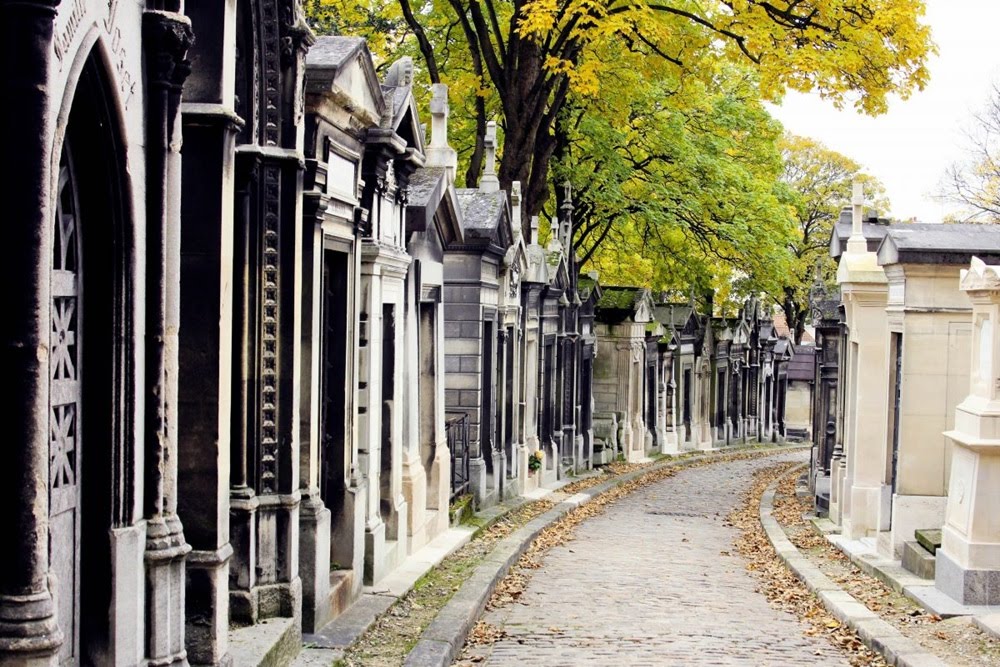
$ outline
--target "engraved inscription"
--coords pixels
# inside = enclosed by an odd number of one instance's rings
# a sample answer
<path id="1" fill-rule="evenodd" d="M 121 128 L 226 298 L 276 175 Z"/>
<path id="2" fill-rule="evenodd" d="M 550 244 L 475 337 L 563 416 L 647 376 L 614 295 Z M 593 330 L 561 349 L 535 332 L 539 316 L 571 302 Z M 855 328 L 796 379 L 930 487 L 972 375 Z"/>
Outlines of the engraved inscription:
<path id="1" fill-rule="evenodd" d="M 56 29 L 56 34 L 54 40 L 54 47 L 55 55 L 61 64 L 83 20 L 86 13 L 86 9 L 84 0 L 75 0 L 69 8 L 64 21 L 63 20 L 63 12 L 59 11 L 58 21 L 63 24 Z"/>
<path id="2" fill-rule="evenodd" d="M 127 68 L 127 52 L 125 48 L 121 29 L 115 26 L 118 10 L 120 5 L 119 0 L 108 0 L 108 15 L 103 22 L 103 26 L 107 35 L 111 38 L 110 47 L 112 54 L 114 68 L 118 79 L 123 108 L 127 109 L 137 86 L 137 82 Z"/>

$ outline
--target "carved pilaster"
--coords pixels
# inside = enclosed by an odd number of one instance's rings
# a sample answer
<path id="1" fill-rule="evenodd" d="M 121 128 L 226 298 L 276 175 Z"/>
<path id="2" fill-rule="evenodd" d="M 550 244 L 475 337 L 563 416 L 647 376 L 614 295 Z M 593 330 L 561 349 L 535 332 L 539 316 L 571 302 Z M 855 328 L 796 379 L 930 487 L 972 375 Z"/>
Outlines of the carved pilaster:
<path id="1" fill-rule="evenodd" d="M 369 212 L 368 219 L 363 221 L 361 225 L 361 231 L 363 235 L 371 235 L 373 218 L 377 217 L 376 198 L 386 194 L 388 169 L 389 165 L 397 154 L 396 150 L 390 145 L 381 141 L 384 130 L 374 129 L 369 131 L 368 143 L 362 163 L 362 177 L 364 184 L 361 201 L 363 208 Z"/>
<path id="2" fill-rule="evenodd" d="M 184 643 L 184 558 L 189 551 L 177 513 L 177 340 L 179 324 L 179 245 L 172 237 L 181 226 L 175 187 L 180 178 L 178 148 L 174 135 L 180 127 L 178 115 L 181 87 L 191 68 L 185 56 L 194 39 L 189 19 L 177 13 L 150 10 L 143 15 L 143 34 L 148 92 L 146 130 L 146 310 L 145 409 L 147 542 L 146 551 L 147 658 L 157 664 L 183 663 L 186 659 Z"/>

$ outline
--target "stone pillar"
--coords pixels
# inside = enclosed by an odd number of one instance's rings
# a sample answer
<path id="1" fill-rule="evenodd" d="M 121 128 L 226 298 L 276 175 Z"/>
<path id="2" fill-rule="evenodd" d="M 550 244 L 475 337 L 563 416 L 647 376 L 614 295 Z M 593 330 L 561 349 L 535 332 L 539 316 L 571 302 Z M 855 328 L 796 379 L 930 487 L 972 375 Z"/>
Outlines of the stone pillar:
<path id="1" fill-rule="evenodd" d="M 158 664 L 182 664 L 187 661 L 184 643 L 185 557 L 191 548 L 185 540 L 177 509 L 177 401 L 180 262 L 180 107 L 181 85 L 191 70 L 185 56 L 193 38 L 189 18 L 169 12 L 151 11 L 143 14 L 143 37 L 148 91 L 146 129 L 146 264 L 145 415 L 144 434 L 146 450 L 145 512 L 147 523 L 146 548 L 146 658 Z"/>
<path id="2" fill-rule="evenodd" d="M 415 260 L 409 267 L 405 286 L 403 347 L 401 378 L 404 384 L 402 388 L 402 422 L 403 435 L 401 477 L 401 491 L 406 501 L 407 512 L 408 542 L 411 552 L 418 550 L 428 541 L 427 522 L 427 475 L 421 455 L 422 443 L 422 407 L 420 403 L 420 381 L 425 371 L 432 380 L 436 369 L 432 366 L 425 370 L 421 368 L 422 356 L 426 351 L 420 348 L 421 333 L 425 334 L 426 341 L 430 332 L 421 332 L 420 309 L 421 285 L 421 262 Z"/>
<path id="3" fill-rule="evenodd" d="M 844 491 L 846 484 L 846 467 L 845 444 L 849 422 L 847 412 L 847 397 L 851 381 L 851 369 L 853 362 L 851 347 L 848 343 L 846 332 L 842 331 L 839 342 L 840 352 L 840 361 L 838 371 L 838 385 L 840 389 L 837 399 L 836 412 L 837 427 L 836 436 L 831 455 L 830 474 L 830 500 L 829 517 L 832 522 L 838 525 L 842 524 L 844 501 Z"/>
<path id="4" fill-rule="evenodd" d="M 445 427 L 445 369 L 444 308 L 442 302 L 437 302 L 433 310 L 433 339 L 429 338 L 432 349 L 427 352 L 426 359 L 434 365 L 434 403 L 433 428 L 422 436 L 425 440 L 429 440 L 434 446 L 433 460 L 428 471 L 427 495 L 428 499 L 428 508 L 437 511 L 433 532 L 436 536 L 448 529 L 450 518 L 448 513 L 451 488 L 451 458 Z M 426 324 L 421 320 L 421 327 Z"/>
<path id="5" fill-rule="evenodd" d="M 304 195 L 301 248 L 302 276 L 299 302 L 302 306 L 300 376 L 299 386 L 301 394 L 298 430 L 300 456 L 299 487 L 302 495 L 299 513 L 299 566 L 302 585 L 302 620 L 304 632 L 315 633 L 330 620 L 332 612 L 330 596 L 330 563 L 331 513 L 324 503 L 320 493 L 321 437 L 320 433 L 323 374 L 321 369 L 325 340 L 322 321 L 323 275 L 323 223 L 328 202 L 326 195 L 313 190 Z M 345 376 L 344 383 L 351 383 L 351 379 Z"/>
<path id="6" fill-rule="evenodd" d="M 253 304 L 247 278 L 250 271 L 249 262 L 255 242 L 251 209 L 252 194 L 257 178 L 258 160 L 251 152 L 236 155 L 234 267 L 233 273 L 236 322 L 233 335 L 234 365 L 232 376 L 232 408 L 230 424 L 230 540 L 234 553 L 230 566 L 230 616 L 246 623 L 256 622 L 257 613 L 251 592 L 256 588 L 257 575 L 256 562 L 257 525 L 256 514 L 259 502 L 252 486 L 249 451 L 252 444 L 249 435 L 252 390 L 248 369 L 252 352 L 250 346 L 248 321 Z"/>
<path id="7" fill-rule="evenodd" d="M 887 442 L 888 363 L 886 349 L 888 326 L 885 309 L 888 295 L 887 281 L 884 272 L 877 262 L 877 254 L 868 251 L 861 224 L 863 197 L 860 182 L 855 182 L 853 233 L 838 267 L 838 282 L 841 286 L 850 336 L 852 377 L 848 389 L 847 406 L 849 418 L 846 444 L 847 470 L 844 496 L 841 500 L 843 534 L 850 539 L 868 537 L 888 528 L 891 505 L 890 487 L 883 483 Z"/>
<path id="8" fill-rule="evenodd" d="M 185 534 L 193 549 L 187 560 L 186 577 L 185 640 L 189 662 L 198 665 L 228 664 L 229 596 L 229 563 L 232 552 L 229 536 L 230 441 L 233 301 L 229 284 L 232 274 L 233 250 L 235 139 L 243 121 L 236 116 L 234 106 L 235 34 L 233 9 L 227 4 L 198 3 L 190 7 L 192 22 L 202 27 L 190 53 L 199 65 L 186 83 L 182 107 L 184 139 L 183 188 L 181 195 L 181 271 L 179 385 L 183 386 L 178 405 L 178 513 L 185 526 Z"/>
<path id="9" fill-rule="evenodd" d="M 9 442 L 0 471 L 0 523 L 16 539 L 17 548 L 0 549 L 0 664 L 36 665 L 53 664 L 65 634 L 58 627 L 48 574 L 49 366 L 48 355 L 50 324 L 49 278 L 52 208 L 51 181 L 53 112 L 47 80 L 53 46 L 53 23 L 59 0 L 38 0 L 0 4 L 0 83 L 9 101 L 0 106 L 0 131 L 8 166 L 0 185 L 6 219 L 17 223 L 7 225 L 5 241 L 13 251 L 0 265 L 4 284 L 21 286 L 12 292 L 0 330 L 0 373 L 19 389 L 0 406 Z"/>
<path id="10" fill-rule="evenodd" d="M 942 547 L 938 550 L 935 578 L 936 587 L 964 605 L 1000 605 L 1000 429 L 1000 266 L 986 265 L 974 256 L 969 270 L 963 270 L 960 285 L 969 296 L 973 306 L 973 328 L 970 395 L 956 408 L 955 428 L 945 434 L 954 443 L 945 522 L 942 531 Z"/>

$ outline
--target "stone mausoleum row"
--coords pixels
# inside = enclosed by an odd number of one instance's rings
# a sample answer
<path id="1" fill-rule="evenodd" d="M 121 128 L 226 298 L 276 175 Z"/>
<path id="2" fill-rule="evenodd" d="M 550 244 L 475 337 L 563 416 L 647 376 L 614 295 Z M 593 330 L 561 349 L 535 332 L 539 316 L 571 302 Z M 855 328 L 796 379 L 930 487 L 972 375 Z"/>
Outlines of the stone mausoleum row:
<path id="1" fill-rule="evenodd" d="M 831 255 L 838 260 L 839 294 L 816 296 L 816 386 L 813 417 L 814 440 L 810 483 L 815 492 L 817 508 L 840 527 L 840 538 L 850 550 L 897 563 L 928 580 L 924 586 L 911 587 L 929 609 L 958 613 L 955 609 L 1000 605 L 1000 441 L 997 421 L 1000 414 L 1000 335 L 996 324 L 1000 309 L 1000 232 L 995 225 L 891 223 L 865 211 L 861 187 L 856 184 L 854 208 L 844 211 L 830 238 Z"/>
<path id="2" fill-rule="evenodd" d="M 731 321 L 698 314 L 691 305 L 659 303 L 643 288 L 600 287 L 595 275 L 580 275 L 572 248 L 572 195 L 560 189 L 558 217 L 541 245 L 537 219 L 522 229 L 519 184 L 502 192 L 495 173 L 496 127 L 487 128 L 485 170 L 478 188 L 455 188 L 456 154 L 447 141 L 447 87 L 433 86 L 428 143 L 414 96 L 412 62 L 400 59 L 379 76 L 363 39 L 313 36 L 298 0 L 237 0 L 229 2 L 25 0 L 0 4 L 0 38 L 11 57 L 0 58 L 0 81 L 9 95 L 0 124 L 11 168 L 1 184 L 12 249 L 0 272 L 16 290 L 2 328 L 3 371 L 14 389 L 3 407 L 10 454 L 0 470 L 0 522 L 13 537 L 13 548 L 0 549 L 0 664 L 227 665 L 232 637 L 269 627 L 277 645 L 296 647 L 409 557 L 448 530 L 450 502 L 468 493 L 480 508 L 611 460 L 779 437 L 784 430 L 784 370 L 793 351 L 753 302 Z"/>

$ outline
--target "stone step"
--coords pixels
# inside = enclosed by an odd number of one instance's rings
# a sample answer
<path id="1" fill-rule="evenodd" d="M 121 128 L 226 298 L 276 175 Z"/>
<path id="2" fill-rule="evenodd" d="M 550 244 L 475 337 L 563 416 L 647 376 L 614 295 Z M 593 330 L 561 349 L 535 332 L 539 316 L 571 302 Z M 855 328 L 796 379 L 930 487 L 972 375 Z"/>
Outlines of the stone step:
<path id="1" fill-rule="evenodd" d="M 902 564 L 903 568 L 912 573 L 925 579 L 932 580 L 935 578 L 935 572 L 936 558 L 920 544 L 914 541 L 906 541 L 903 546 L 902 553 Z"/>
<path id="2" fill-rule="evenodd" d="M 931 554 L 935 554 L 937 549 L 941 546 L 942 538 L 942 531 L 939 529 L 919 529 L 914 531 L 917 542 Z"/>
<path id="3" fill-rule="evenodd" d="M 330 587 L 331 619 L 340 616 L 354 601 L 353 591 L 354 583 L 354 571 L 350 569 L 342 569 L 330 571 Z"/>
<path id="4" fill-rule="evenodd" d="M 300 626 L 297 618 L 277 617 L 261 620 L 258 624 L 229 630 L 229 654 L 232 659 L 232 665 L 251 667 L 279 667 L 290 664 L 299 652 L 302 644 Z"/>

